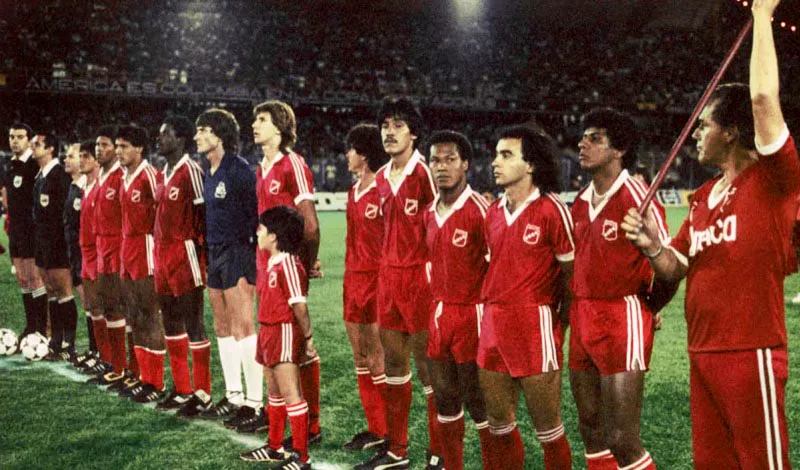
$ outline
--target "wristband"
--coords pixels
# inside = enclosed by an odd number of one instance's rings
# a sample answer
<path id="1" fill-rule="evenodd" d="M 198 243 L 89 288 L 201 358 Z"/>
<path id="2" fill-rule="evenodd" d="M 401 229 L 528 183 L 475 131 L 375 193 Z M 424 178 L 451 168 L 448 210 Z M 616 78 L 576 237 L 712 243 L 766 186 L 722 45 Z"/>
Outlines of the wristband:
<path id="1" fill-rule="evenodd" d="M 659 247 L 655 253 L 651 255 L 646 252 L 644 252 L 645 255 L 648 259 L 653 260 L 659 256 L 663 251 L 663 244 L 660 244 Z"/>

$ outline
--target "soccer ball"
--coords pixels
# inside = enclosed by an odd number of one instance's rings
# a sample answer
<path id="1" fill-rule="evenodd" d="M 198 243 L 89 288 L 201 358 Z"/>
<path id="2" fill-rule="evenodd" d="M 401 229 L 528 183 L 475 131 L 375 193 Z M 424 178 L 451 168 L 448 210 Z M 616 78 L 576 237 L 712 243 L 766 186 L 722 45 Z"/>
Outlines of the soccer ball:
<path id="1" fill-rule="evenodd" d="M 24 357 L 30 361 L 38 361 L 44 358 L 49 353 L 49 342 L 47 338 L 40 333 L 36 332 L 28 335 L 21 341 L 20 348 Z"/>
<path id="2" fill-rule="evenodd" d="M 11 355 L 17 351 L 18 347 L 18 337 L 12 330 L 3 328 L 4 329 L 0 329 L 0 356 Z"/>

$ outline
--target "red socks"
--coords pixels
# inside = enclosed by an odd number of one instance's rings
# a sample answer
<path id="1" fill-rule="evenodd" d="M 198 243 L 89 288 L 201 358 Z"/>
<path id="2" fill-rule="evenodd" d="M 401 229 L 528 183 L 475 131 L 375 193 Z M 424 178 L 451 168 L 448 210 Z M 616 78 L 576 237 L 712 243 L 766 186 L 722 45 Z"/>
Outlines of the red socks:
<path id="1" fill-rule="evenodd" d="M 549 431 L 537 432 L 537 436 L 543 447 L 545 470 L 569 470 L 572 468 L 571 455 L 569 444 L 565 434 L 563 424 Z"/>
<path id="2" fill-rule="evenodd" d="M 362 368 L 356 367 L 359 392 L 365 416 L 368 426 L 368 430 L 374 434 L 382 437 L 386 435 L 386 413 L 383 394 L 385 391 L 385 375 L 375 376 L 371 376 L 368 368 Z M 380 382 L 380 389 L 379 385 L 376 380 Z"/>
<path id="3" fill-rule="evenodd" d="M 125 319 L 114 321 L 108 321 L 107 324 L 108 335 L 111 353 L 111 364 L 114 372 L 120 374 L 124 371 L 126 364 L 126 347 L 125 343 L 126 335 L 125 329 L 126 323 Z"/>
<path id="4" fill-rule="evenodd" d="M 514 422 L 508 425 L 497 427 L 489 427 L 494 438 L 493 444 L 490 448 L 489 462 L 489 466 L 485 467 L 486 470 L 522 470 L 524 463 L 524 447 L 520 433 Z"/>
<path id="5" fill-rule="evenodd" d="M 490 449 L 494 440 L 489 428 L 488 421 L 478 423 L 474 423 L 478 431 L 481 450 L 481 456 L 484 470 L 489 468 L 489 461 Z"/>
<path id="6" fill-rule="evenodd" d="M 600 452 L 591 454 L 587 453 L 585 455 L 587 466 L 587 470 L 617 470 L 618 467 L 614 455 L 607 449 Z"/>
<path id="7" fill-rule="evenodd" d="M 135 354 L 140 365 L 140 380 L 144 383 L 153 385 L 158 390 L 163 390 L 164 386 L 163 380 L 164 372 L 163 364 L 165 351 L 161 350 L 150 350 L 140 346 L 135 346 Z"/>
<path id="8" fill-rule="evenodd" d="M 320 364 L 318 356 L 310 362 L 300 367 L 300 378 L 303 397 L 308 405 L 309 417 L 309 428 L 311 433 L 320 433 L 320 427 L 319 419 L 320 411 Z"/>
<path id="9" fill-rule="evenodd" d="M 144 383 L 149 383 L 149 372 L 147 350 L 140 346 L 134 346 L 134 355 L 136 359 L 137 364 L 141 364 L 139 375 L 138 373 L 137 377 L 140 381 Z"/>
<path id="10" fill-rule="evenodd" d="M 193 342 L 189 344 L 191 349 L 192 359 L 192 373 L 194 386 L 194 390 L 202 390 L 209 395 L 211 394 L 210 360 L 211 350 L 211 343 L 208 339 L 198 342 Z"/>
<path id="11" fill-rule="evenodd" d="M 412 396 L 411 373 L 404 377 L 387 377 L 386 403 L 387 415 L 387 436 L 390 442 L 390 450 L 395 456 L 403 457 L 407 454 L 408 436 L 408 420 Z"/>
<path id="12" fill-rule="evenodd" d="M 463 410 L 457 415 L 453 416 L 446 416 L 438 415 L 438 430 L 441 441 L 438 455 L 443 457 L 445 465 L 448 470 L 463 470 L 463 441 L 465 432 L 464 415 Z"/>
<path id="13" fill-rule="evenodd" d="M 427 400 L 429 443 L 430 450 L 433 455 L 442 456 L 442 447 L 441 438 L 439 434 L 438 417 L 435 401 L 434 391 L 432 386 L 428 385 L 423 387 L 424 392 Z"/>
<path id="14" fill-rule="evenodd" d="M 267 416 L 270 424 L 268 438 L 268 443 L 271 448 L 277 450 L 282 448 L 284 435 L 284 431 L 287 412 L 284 399 L 280 396 L 269 395 L 268 399 Z"/>
<path id="15" fill-rule="evenodd" d="M 300 456 L 301 461 L 305 462 L 309 461 L 308 450 L 309 418 L 309 406 L 305 400 L 293 405 L 285 405 L 286 414 L 288 415 L 292 432 L 292 444 L 293 450 L 297 452 Z"/>
<path id="16" fill-rule="evenodd" d="M 103 362 L 111 363 L 111 358 L 112 356 L 106 319 L 102 316 L 97 317 L 92 317 L 92 326 L 98 351 L 100 353 L 100 357 Z"/>
<path id="17" fill-rule="evenodd" d="M 169 354 L 169 358 L 173 379 L 175 389 L 178 394 L 187 395 L 192 393 L 191 381 L 189 373 L 188 362 L 188 355 L 189 343 L 188 336 L 186 333 L 176 336 L 166 336 L 167 350 Z"/>

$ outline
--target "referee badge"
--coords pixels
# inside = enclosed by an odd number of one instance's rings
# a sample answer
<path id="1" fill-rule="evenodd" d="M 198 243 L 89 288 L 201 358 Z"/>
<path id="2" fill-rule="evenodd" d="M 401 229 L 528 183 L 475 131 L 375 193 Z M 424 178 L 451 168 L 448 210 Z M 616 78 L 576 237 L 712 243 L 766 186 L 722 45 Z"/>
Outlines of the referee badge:
<path id="1" fill-rule="evenodd" d="M 133 190 L 131 194 L 131 201 L 135 203 L 136 203 L 140 202 L 141 198 L 141 192 L 138 190 Z"/>
<path id="2" fill-rule="evenodd" d="M 80 211 L 81 209 L 82 200 L 79 198 L 75 198 L 73 202 L 73 209 L 76 211 Z"/>
<path id="3" fill-rule="evenodd" d="M 226 196 L 226 187 L 224 182 L 219 182 L 215 189 L 215 198 L 220 199 L 224 199 Z"/>
<path id="4" fill-rule="evenodd" d="M 453 234 L 452 240 L 452 244 L 457 247 L 465 247 L 468 239 L 468 233 L 464 230 L 460 229 L 456 229 Z"/>
<path id="5" fill-rule="evenodd" d="M 269 188 L 269 193 L 275 195 L 279 194 L 280 188 L 280 181 L 276 180 L 272 180 L 270 183 Z"/>
<path id="6" fill-rule="evenodd" d="M 271 288 L 276 288 L 277 286 L 277 272 L 272 271 L 274 272 L 270 272 L 269 278 L 268 281 L 268 286 Z"/>
<path id="7" fill-rule="evenodd" d="M 371 204 L 367 204 L 364 215 L 367 219 L 375 219 L 377 216 L 379 212 L 379 208 L 377 205 Z"/>
<path id="8" fill-rule="evenodd" d="M 538 244 L 540 237 L 541 233 L 541 229 L 539 226 L 532 224 L 527 224 L 522 238 L 524 243 L 530 245 L 534 245 Z"/>
<path id="9" fill-rule="evenodd" d="M 418 200 L 414 199 L 406 199 L 405 206 L 404 210 L 406 215 L 411 216 L 415 216 L 418 212 L 418 204 L 419 206 Z"/>
<path id="10" fill-rule="evenodd" d="M 45 194 L 41 194 L 40 197 L 40 203 L 41 207 L 47 207 L 49 204 L 49 195 Z"/>
<path id="11" fill-rule="evenodd" d="M 20 188 L 23 182 L 23 176 L 21 175 L 16 175 L 14 178 L 13 182 L 13 186 L 16 188 Z"/>

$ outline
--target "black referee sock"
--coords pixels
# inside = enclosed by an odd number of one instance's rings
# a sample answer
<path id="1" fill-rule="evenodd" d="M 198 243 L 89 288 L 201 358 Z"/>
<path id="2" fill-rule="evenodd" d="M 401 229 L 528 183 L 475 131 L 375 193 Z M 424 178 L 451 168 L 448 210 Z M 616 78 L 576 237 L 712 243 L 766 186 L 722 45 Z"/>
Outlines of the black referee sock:
<path id="1" fill-rule="evenodd" d="M 25 314 L 26 325 L 24 330 L 20 338 L 23 338 L 32 332 L 36 330 L 35 326 L 35 322 L 32 305 L 33 299 L 32 293 L 26 289 L 22 289 L 22 298 Z"/>
<path id="2" fill-rule="evenodd" d="M 42 287 L 32 292 L 31 308 L 33 324 L 31 325 L 34 331 L 38 332 L 45 336 L 46 336 L 47 313 L 47 299 L 45 287 Z"/>
<path id="3" fill-rule="evenodd" d="M 62 316 L 63 324 L 63 339 L 67 344 L 66 349 L 73 352 L 75 351 L 75 341 L 78 317 L 77 307 L 73 296 L 67 297 L 69 298 L 59 300 L 59 309 Z"/>
<path id="4" fill-rule="evenodd" d="M 86 320 L 87 330 L 87 334 L 89 341 L 89 350 L 93 352 L 98 352 L 97 345 L 95 339 L 94 332 L 93 323 L 91 315 L 87 311 Z"/>
<path id="5" fill-rule="evenodd" d="M 64 316 L 62 312 L 61 304 L 59 304 L 57 298 L 52 298 L 48 300 L 48 309 L 50 321 L 51 332 L 50 349 L 56 352 L 60 352 L 62 348 L 62 344 L 64 336 Z"/>

